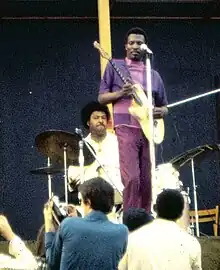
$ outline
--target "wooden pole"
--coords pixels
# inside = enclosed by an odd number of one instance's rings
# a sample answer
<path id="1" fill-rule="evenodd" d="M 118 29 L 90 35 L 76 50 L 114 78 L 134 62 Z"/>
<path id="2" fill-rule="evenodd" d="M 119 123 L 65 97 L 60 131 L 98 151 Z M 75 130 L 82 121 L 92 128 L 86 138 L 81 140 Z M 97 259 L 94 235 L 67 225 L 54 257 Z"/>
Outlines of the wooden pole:
<path id="1" fill-rule="evenodd" d="M 111 58 L 112 51 L 111 46 L 111 36 L 110 17 L 110 13 L 109 0 L 98 0 L 98 12 L 99 32 L 99 42 L 101 46 L 108 54 Z M 101 76 L 103 76 L 104 71 L 108 61 L 100 56 L 100 60 Z M 112 104 L 108 104 L 108 106 L 111 116 L 111 120 L 109 124 L 108 128 L 112 130 L 113 128 L 113 113 Z"/>

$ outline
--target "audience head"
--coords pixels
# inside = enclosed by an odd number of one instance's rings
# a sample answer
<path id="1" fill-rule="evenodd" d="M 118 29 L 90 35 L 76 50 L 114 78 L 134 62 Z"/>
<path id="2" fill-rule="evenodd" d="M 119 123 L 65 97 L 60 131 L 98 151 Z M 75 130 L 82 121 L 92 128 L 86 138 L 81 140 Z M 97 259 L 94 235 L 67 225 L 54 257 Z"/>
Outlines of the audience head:
<path id="1" fill-rule="evenodd" d="M 175 221 L 181 217 L 183 212 L 184 206 L 184 199 L 182 195 L 178 190 L 170 189 L 164 189 L 158 196 L 156 202 L 155 209 L 157 213 L 157 217 L 160 218 L 168 220 Z"/>
<path id="2" fill-rule="evenodd" d="M 147 213 L 145 209 L 141 208 L 129 208 L 128 210 L 123 213 L 123 222 L 128 228 L 130 232 L 131 232 L 152 221 L 153 219 L 153 217 L 149 214 Z"/>
<path id="3" fill-rule="evenodd" d="M 81 119 L 83 124 L 85 128 L 89 129 L 90 133 L 95 135 L 98 136 L 102 136 L 106 134 L 106 132 L 107 124 L 110 118 L 110 113 L 108 108 L 106 105 L 102 105 L 98 102 L 94 101 L 89 103 L 82 109 L 81 114 Z"/>
<path id="4" fill-rule="evenodd" d="M 81 204 L 84 210 L 84 214 L 86 215 L 93 210 L 100 211 L 106 214 L 107 214 L 112 211 L 112 209 L 114 205 L 114 190 L 112 186 L 107 182 L 103 179 L 99 177 L 97 177 L 84 182 L 83 184 L 79 186 L 79 194 L 81 198 Z"/>

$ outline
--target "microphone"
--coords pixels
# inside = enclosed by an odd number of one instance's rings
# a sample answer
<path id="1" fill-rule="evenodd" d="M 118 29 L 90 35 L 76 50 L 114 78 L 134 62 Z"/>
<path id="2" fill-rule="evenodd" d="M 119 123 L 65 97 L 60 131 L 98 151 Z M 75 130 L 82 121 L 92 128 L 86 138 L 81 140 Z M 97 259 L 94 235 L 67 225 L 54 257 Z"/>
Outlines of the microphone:
<path id="1" fill-rule="evenodd" d="M 146 44 L 141 44 L 140 48 L 142 52 L 143 50 L 144 52 L 149 54 L 153 54 L 153 53 L 148 47 Z"/>
<path id="2" fill-rule="evenodd" d="M 83 133 L 81 129 L 77 128 L 75 128 L 75 133 L 81 136 L 82 137 L 83 137 Z"/>

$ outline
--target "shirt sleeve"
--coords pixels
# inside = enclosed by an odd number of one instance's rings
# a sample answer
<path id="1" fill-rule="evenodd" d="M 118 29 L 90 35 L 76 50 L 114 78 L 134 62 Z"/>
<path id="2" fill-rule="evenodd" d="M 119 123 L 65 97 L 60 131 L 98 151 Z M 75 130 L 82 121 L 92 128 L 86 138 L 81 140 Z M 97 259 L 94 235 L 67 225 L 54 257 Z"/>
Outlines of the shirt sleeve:
<path id="1" fill-rule="evenodd" d="M 56 269 L 60 269 L 61 256 L 62 250 L 62 241 L 61 232 L 61 228 L 60 226 L 56 233 L 52 232 L 49 232 L 45 233 L 45 240 L 46 256 L 46 260 L 50 267 L 55 270 Z"/>
<path id="2" fill-rule="evenodd" d="M 201 254 L 201 246 L 199 242 L 197 242 L 196 251 L 197 251 L 194 258 L 192 265 L 192 270 L 202 270 Z"/>
<path id="3" fill-rule="evenodd" d="M 163 81 L 161 77 L 158 72 L 154 71 L 154 77 L 155 75 L 154 81 L 157 83 L 152 87 L 156 88 L 151 90 L 155 90 L 154 102 L 156 107 L 160 107 L 165 106 L 168 104 L 167 97 Z"/>
<path id="4" fill-rule="evenodd" d="M 112 67 L 110 63 L 108 63 L 105 70 L 102 78 L 100 84 L 99 94 L 108 93 L 106 92 L 111 92 L 112 90 L 113 81 L 114 77 L 114 72 Z"/>
<path id="5" fill-rule="evenodd" d="M 15 257 L 17 259 L 15 260 L 11 260 L 12 263 L 13 261 L 19 265 L 20 264 L 24 265 L 23 266 L 35 268 L 37 265 L 37 263 L 32 253 L 26 246 L 24 242 L 17 236 L 15 236 L 9 243 L 9 254 Z"/>

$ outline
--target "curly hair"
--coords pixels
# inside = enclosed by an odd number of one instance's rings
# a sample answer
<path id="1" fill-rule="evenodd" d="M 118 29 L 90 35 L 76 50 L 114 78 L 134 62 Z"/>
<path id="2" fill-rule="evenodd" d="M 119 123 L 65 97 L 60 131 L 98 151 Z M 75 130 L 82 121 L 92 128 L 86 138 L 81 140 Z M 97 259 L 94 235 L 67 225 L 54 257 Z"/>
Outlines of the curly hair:
<path id="1" fill-rule="evenodd" d="M 90 118 L 92 113 L 95 111 L 104 112 L 106 114 L 107 120 L 108 122 L 110 118 L 110 113 L 108 107 L 105 105 L 103 105 L 96 101 L 93 101 L 89 103 L 81 110 L 81 120 L 84 126 L 84 127 L 88 129 L 88 125 L 87 122 L 88 122 Z"/>

